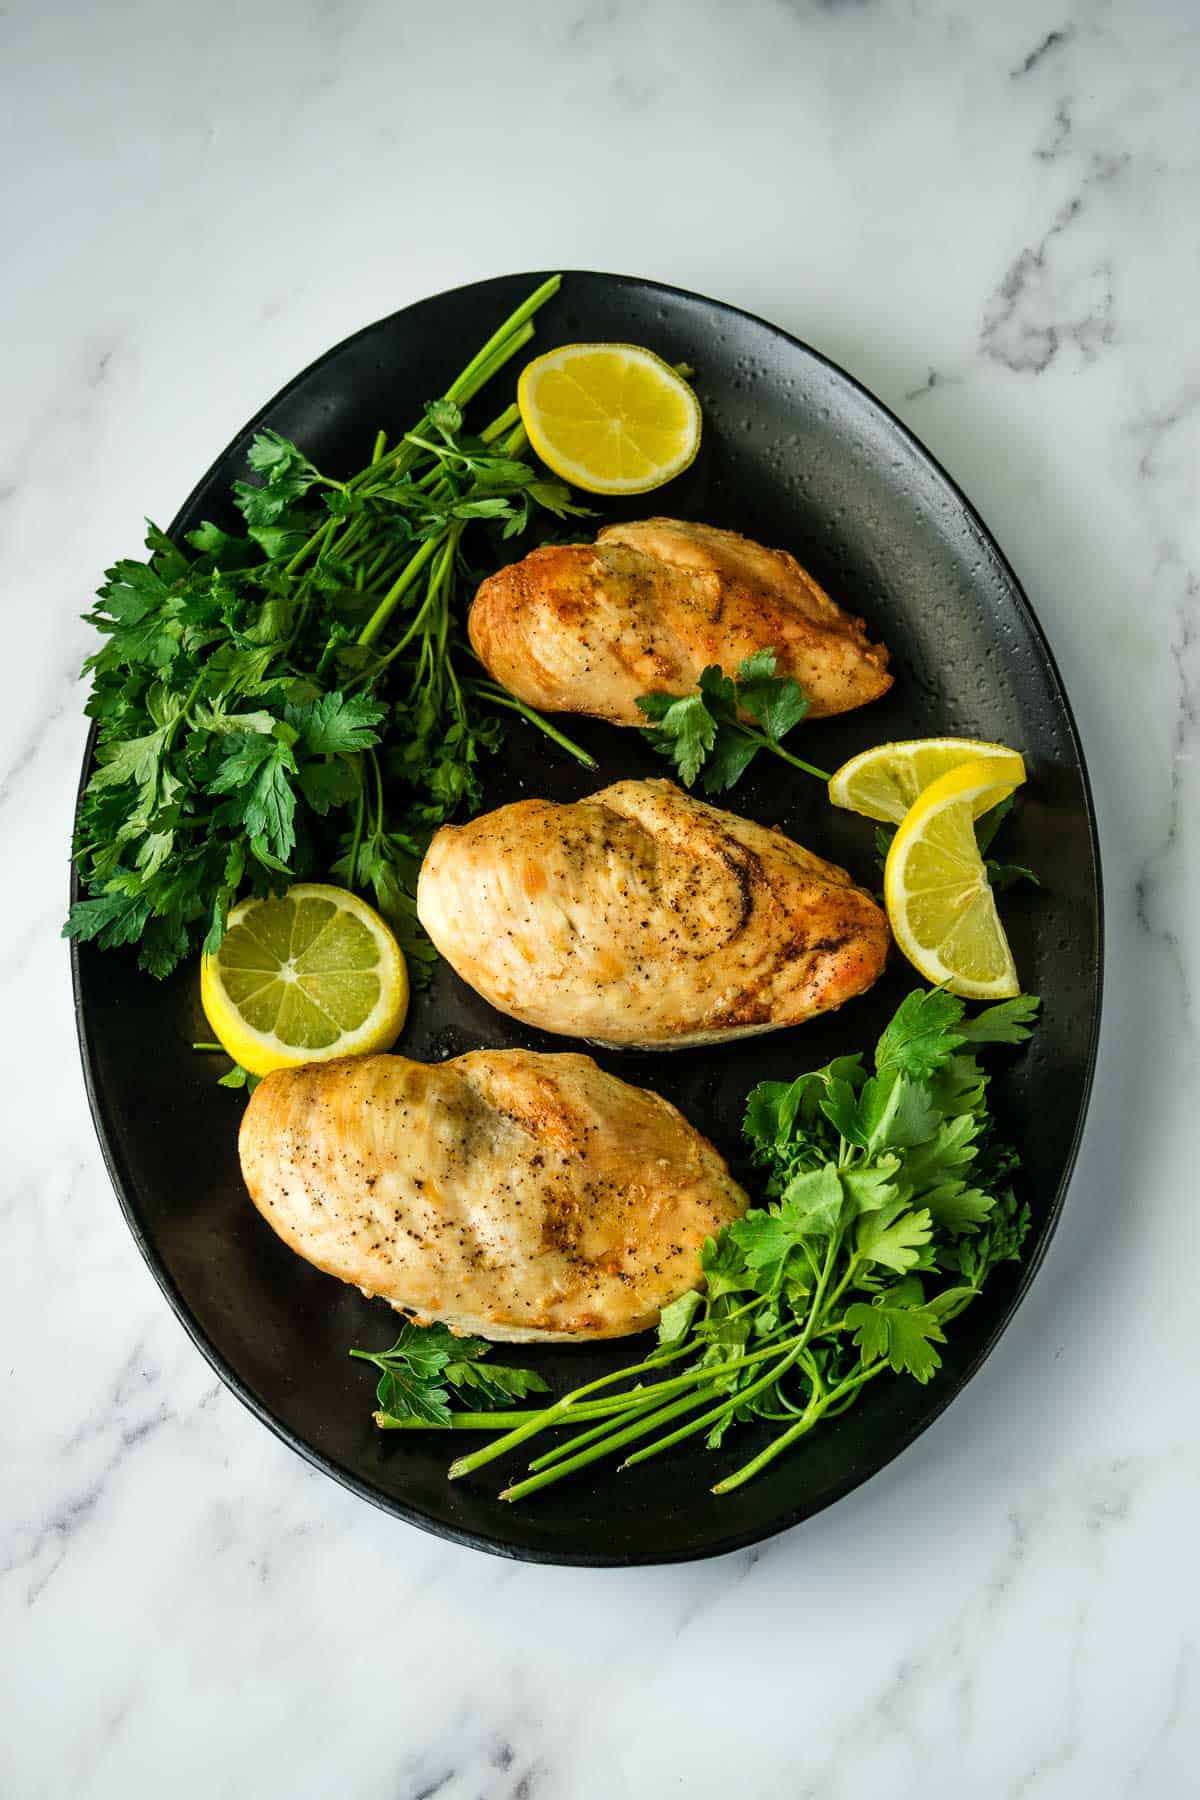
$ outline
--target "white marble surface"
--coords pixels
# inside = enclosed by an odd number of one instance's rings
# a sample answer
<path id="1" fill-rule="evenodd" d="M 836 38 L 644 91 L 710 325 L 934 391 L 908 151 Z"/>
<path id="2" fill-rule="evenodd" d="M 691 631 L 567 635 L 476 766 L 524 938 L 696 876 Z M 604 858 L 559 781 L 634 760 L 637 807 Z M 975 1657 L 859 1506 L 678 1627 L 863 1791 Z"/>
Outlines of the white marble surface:
<path id="1" fill-rule="evenodd" d="M 410 5 L 324 0 L 195 6 L 19 0 L 1 9 L 4 407 L 0 419 L 0 798 L 5 1152 L 0 1200 L 0 1792 L 6 1796 L 347 1796 L 357 1800 L 641 1800 L 647 1797 L 1191 1796 L 1200 1741 L 1197 1599 L 1197 1004 L 1200 304 L 1200 22 L 1188 0 L 976 6 L 932 0 Z M 509 1566 L 404 1529 L 310 1471 L 225 1394 L 173 1319 L 121 1222 L 93 1139 L 75 1058 L 61 920 L 73 789 L 84 730 L 74 673 L 88 640 L 77 617 L 104 562 L 137 547 L 142 514 L 164 518 L 250 410 L 328 343 L 414 297 L 500 269 L 575 265 L 645 272 L 744 304 L 811 339 L 895 406 L 966 485 L 1023 576 L 1060 658 L 1091 761 L 1106 857 L 1109 997 L 1096 1097 L 1067 1215 L 1033 1294 L 969 1394 L 896 1464 L 830 1513 L 766 1547 L 704 1566 L 610 1574 Z"/>

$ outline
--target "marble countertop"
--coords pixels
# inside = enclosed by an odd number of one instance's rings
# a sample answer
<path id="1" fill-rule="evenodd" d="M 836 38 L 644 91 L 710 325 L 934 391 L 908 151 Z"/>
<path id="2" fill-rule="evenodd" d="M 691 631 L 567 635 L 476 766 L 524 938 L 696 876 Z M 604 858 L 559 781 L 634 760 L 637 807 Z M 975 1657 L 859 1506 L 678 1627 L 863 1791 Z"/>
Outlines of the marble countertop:
<path id="1" fill-rule="evenodd" d="M 1188 1258 L 1197 1248 L 1200 535 L 1196 477 L 1200 387 L 1200 24 L 1186 0 L 972 6 L 964 0 L 674 0 L 406 7 L 368 0 L 53 7 L 18 0 L 1 11 L 5 401 L 0 426 L 2 924 L 4 1156 L 0 1342 L 0 1789 L 5 1796 L 346 1796 L 350 1800 L 620 1800 L 903 1797 L 1193 1795 L 1200 1742 L 1196 1535 L 1199 1348 Z M 722 297 L 780 322 L 851 370 L 903 416 L 965 486 L 1018 569 L 1060 659 L 1096 784 L 1107 888 L 1107 1008 L 1093 1109 L 1063 1223 L 1029 1300 L 970 1390 L 896 1463 L 831 1511 L 767 1545 L 708 1564 L 624 1573 L 507 1565 L 404 1528 L 312 1471 L 226 1394 L 169 1311 L 115 1206 L 83 1100 L 60 923 L 73 792 L 85 729 L 76 672 L 90 635 L 78 618 L 105 563 L 136 550 L 143 513 L 165 519 L 239 424 L 296 369 L 357 326 L 427 293 L 503 269 L 574 266 L 636 271 Z"/>

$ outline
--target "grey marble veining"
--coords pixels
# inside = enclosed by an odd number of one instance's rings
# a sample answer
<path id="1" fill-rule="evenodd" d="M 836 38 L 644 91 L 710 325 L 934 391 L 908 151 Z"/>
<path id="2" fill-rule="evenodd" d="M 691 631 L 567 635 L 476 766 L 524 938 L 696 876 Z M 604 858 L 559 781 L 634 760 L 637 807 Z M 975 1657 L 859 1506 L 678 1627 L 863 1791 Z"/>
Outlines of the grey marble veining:
<path id="1" fill-rule="evenodd" d="M 0 413 L 0 827 L 5 847 L 0 965 L 5 1152 L 0 1194 L 0 1795 L 348 1796 L 348 1800 L 634 1800 L 663 1795 L 796 1799 L 1191 1796 L 1200 1741 L 1195 1300 L 1200 846 L 1200 334 L 1200 19 L 1186 0 L 979 7 L 936 0 L 679 0 L 400 7 L 378 0 L 43 7 L 21 0 L 0 14 L 5 404 Z M 1027 1304 L 972 1388 L 896 1465 L 801 1531 L 713 1564 L 605 1575 L 505 1565 L 404 1529 L 313 1474 L 221 1389 L 168 1310 L 115 1208 L 83 1102 L 59 924 L 83 721 L 75 672 L 89 639 L 78 618 L 105 563 L 136 548 L 143 514 L 165 520 L 227 437 L 297 368 L 356 326 L 430 291 L 504 269 L 575 265 L 647 272 L 763 312 L 839 360 L 907 418 L 973 497 L 1023 578 L 1063 666 L 1096 783 L 1107 879 L 1108 1009 L 1093 1112 L 1063 1225 Z"/>

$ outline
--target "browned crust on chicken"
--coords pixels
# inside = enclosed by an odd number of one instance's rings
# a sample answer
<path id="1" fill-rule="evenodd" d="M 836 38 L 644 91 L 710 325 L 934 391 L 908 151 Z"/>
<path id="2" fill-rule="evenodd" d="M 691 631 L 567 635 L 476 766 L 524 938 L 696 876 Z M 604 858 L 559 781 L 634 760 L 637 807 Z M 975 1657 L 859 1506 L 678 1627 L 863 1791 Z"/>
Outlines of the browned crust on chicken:
<path id="1" fill-rule="evenodd" d="M 603 529 L 594 545 L 546 546 L 487 579 L 477 592 L 468 620 L 471 643 L 493 677 L 526 702 L 546 710 L 588 713 L 623 725 L 645 725 L 636 697 L 651 691 L 690 693 L 704 667 L 717 663 L 729 672 L 756 650 L 774 648 L 778 672 L 796 678 L 810 700 L 810 718 L 840 713 L 880 697 L 891 685 L 887 649 L 868 640 L 862 620 L 845 613 L 791 555 L 717 527 L 656 518 Z"/>
<path id="2" fill-rule="evenodd" d="M 665 780 L 620 782 L 574 805 L 525 800 L 435 834 L 418 883 L 418 914 L 435 945 L 460 975 L 503 1012 L 541 1029 L 607 1043 L 661 1049 L 716 1042 L 799 1023 L 866 990 L 883 970 L 890 938 L 884 913 L 847 873 L 773 830 L 702 803 Z"/>
<path id="3" fill-rule="evenodd" d="M 748 1202 L 715 1149 L 665 1099 L 606 1074 L 586 1055 L 482 1050 L 433 1066 L 390 1055 L 353 1058 L 278 1071 L 263 1079 L 249 1102 L 239 1135 L 242 1168 L 251 1199 L 282 1240 L 315 1266 L 424 1320 L 442 1320 L 458 1331 L 517 1341 L 616 1337 L 651 1327 L 662 1307 L 699 1282 L 702 1240 L 739 1215 Z"/>

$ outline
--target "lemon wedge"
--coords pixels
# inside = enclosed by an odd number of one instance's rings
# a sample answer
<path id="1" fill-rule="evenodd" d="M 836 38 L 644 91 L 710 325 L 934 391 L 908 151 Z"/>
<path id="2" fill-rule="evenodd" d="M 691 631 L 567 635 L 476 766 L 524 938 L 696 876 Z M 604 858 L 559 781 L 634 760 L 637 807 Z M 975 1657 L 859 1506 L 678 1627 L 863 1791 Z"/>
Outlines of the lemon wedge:
<path id="1" fill-rule="evenodd" d="M 941 776 L 967 762 L 986 762 L 997 780 L 1004 779 L 1011 790 L 1025 781 L 1025 766 L 1019 753 L 997 743 L 946 737 L 886 743 L 856 755 L 839 768 L 828 783 L 831 804 L 878 821 L 899 823 L 920 794 Z"/>
<path id="2" fill-rule="evenodd" d="M 902 952 L 927 980 L 965 998 L 994 1000 L 1015 996 L 1022 990 L 975 837 L 973 821 L 1009 795 L 1018 782 L 999 774 L 996 763 L 981 759 L 963 764 L 938 778 L 919 796 L 898 827 L 887 858 L 884 882 L 885 904 L 895 940 Z"/>
<path id="3" fill-rule="evenodd" d="M 616 343 L 570 344 L 534 359 L 521 371 L 517 398 L 522 421 L 535 453 L 556 475 L 584 490 L 600 494 L 639 494 L 660 486 L 685 470 L 697 454 L 701 435 L 701 410 L 692 388 L 662 359 L 640 346 Z"/>
<path id="4" fill-rule="evenodd" d="M 234 1061 L 255 1075 L 303 1063 L 388 1049 L 400 1033 L 407 1013 L 409 988 L 405 959 L 389 927 L 371 907 L 347 890 L 323 884 L 299 883 L 280 898 L 244 901 L 230 912 L 227 931 L 216 953 L 201 959 L 201 1003 L 215 1036 Z"/>

